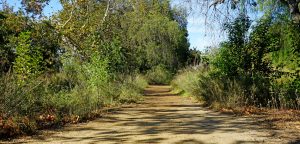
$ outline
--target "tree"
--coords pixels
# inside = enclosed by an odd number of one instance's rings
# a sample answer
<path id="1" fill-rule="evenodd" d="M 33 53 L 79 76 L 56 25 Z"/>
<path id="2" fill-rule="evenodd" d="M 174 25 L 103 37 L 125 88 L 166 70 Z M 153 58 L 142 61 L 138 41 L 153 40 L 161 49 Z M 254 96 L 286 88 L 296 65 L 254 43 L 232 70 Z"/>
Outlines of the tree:
<path id="1" fill-rule="evenodd" d="M 42 55 L 39 47 L 33 47 L 32 48 L 30 36 L 31 38 L 31 33 L 29 32 L 22 32 L 19 37 L 16 38 L 17 47 L 16 48 L 16 58 L 14 62 L 13 71 L 17 74 L 18 80 L 22 83 L 29 78 L 31 78 L 37 76 L 41 71 L 41 67 Z"/>
<path id="2" fill-rule="evenodd" d="M 271 0 L 240 0 L 242 1 L 236 0 L 227 0 L 229 1 L 223 0 L 215 0 L 212 2 L 208 0 L 200 1 L 197 0 L 198 3 L 203 6 L 208 5 L 210 6 L 205 8 L 209 8 L 213 7 L 215 10 L 219 11 L 217 8 L 218 5 L 223 5 L 227 6 L 226 10 L 223 10 L 229 12 L 233 10 L 237 9 L 244 12 L 247 11 L 249 10 L 247 9 L 255 9 L 259 8 L 261 10 L 265 12 L 271 12 L 275 10 L 273 9 L 283 8 L 281 7 L 286 7 L 288 8 L 292 18 L 296 24 L 300 22 L 300 0 L 281 0 L 277 1 Z"/>
<path id="3" fill-rule="evenodd" d="M 241 71 L 246 72 L 243 74 L 246 74 L 251 64 L 248 58 L 249 57 L 247 51 L 246 47 L 247 41 L 247 33 L 250 27 L 251 23 L 251 22 L 248 17 L 244 14 L 240 14 L 233 22 L 228 23 L 224 25 L 225 30 L 228 32 L 228 41 L 225 42 L 221 44 L 221 48 L 219 53 L 214 63 L 216 67 L 220 69 L 221 73 L 229 77 L 232 77 L 239 76 Z"/>

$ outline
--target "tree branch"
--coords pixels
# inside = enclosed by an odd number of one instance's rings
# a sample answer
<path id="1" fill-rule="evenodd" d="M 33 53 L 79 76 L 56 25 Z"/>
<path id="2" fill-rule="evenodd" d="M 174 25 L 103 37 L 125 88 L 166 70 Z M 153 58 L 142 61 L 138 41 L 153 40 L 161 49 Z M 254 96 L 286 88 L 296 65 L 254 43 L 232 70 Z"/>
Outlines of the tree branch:
<path id="1" fill-rule="evenodd" d="M 102 24 L 105 22 L 106 18 L 108 15 L 110 4 L 111 0 L 107 0 L 107 5 L 106 10 L 104 16 L 102 20 Z"/>

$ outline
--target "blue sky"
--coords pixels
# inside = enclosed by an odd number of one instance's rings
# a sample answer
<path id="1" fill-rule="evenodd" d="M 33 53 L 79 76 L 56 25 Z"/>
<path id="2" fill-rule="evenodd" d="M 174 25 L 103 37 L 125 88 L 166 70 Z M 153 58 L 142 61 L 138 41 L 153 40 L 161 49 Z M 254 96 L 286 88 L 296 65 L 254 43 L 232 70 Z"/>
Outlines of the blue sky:
<path id="1" fill-rule="evenodd" d="M 188 25 L 187 30 L 188 28 L 189 36 L 190 48 L 196 48 L 199 50 L 204 50 L 206 47 L 211 46 L 217 46 L 217 44 L 221 41 L 225 39 L 225 38 L 221 32 L 220 34 L 220 27 L 219 29 L 217 25 L 216 26 L 208 25 L 210 24 L 205 24 L 205 16 L 198 14 L 193 14 L 188 17 Z M 62 7 L 59 3 L 59 0 L 51 0 L 49 4 L 44 9 L 44 14 L 47 16 L 51 16 L 53 12 L 56 12 L 63 8 Z M 14 7 L 15 11 L 16 10 L 21 7 L 21 0 L 8 0 L 9 5 Z M 174 0 L 172 4 L 182 4 L 180 0 Z"/>
<path id="2" fill-rule="evenodd" d="M 51 16 L 53 12 L 56 12 L 62 9 L 62 7 L 59 2 L 59 0 L 50 0 L 49 6 L 48 4 L 44 9 L 44 14 L 47 16 Z M 14 6 L 13 7 L 15 11 L 19 9 L 21 6 L 21 0 L 9 0 L 7 1 L 10 6 Z"/>
<path id="3" fill-rule="evenodd" d="M 225 40 L 225 38 L 224 33 L 222 33 L 220 28 L 219 25 L 213 25 L 205 23 L 205 16 L 199 14 L 197 15 L 189 16 L 188 19 L 188 27 L 187 27 L 189 34 L 189 38 L 188 36 L 191 45 L 190 48 L 196 48 L 199 50 L 204 50 L 206 47 L 211 46 L 217 46 L 221 41 Z"/>

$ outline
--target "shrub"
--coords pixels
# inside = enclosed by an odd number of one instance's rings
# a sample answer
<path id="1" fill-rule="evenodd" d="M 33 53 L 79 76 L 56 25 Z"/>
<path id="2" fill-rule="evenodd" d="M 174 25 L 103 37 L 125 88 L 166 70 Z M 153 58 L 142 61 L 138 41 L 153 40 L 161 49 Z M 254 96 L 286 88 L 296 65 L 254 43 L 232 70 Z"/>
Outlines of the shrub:
<path id="1" fill-rule="evenodd" d="M 141 75 L 136 75 L 133 80 L 133 84 L 134 84 L 139 88 L 140 92 L 143 92 L 144 91 L 144 87 L 145 89 L 148 85 L 148 82 L 145 76 Z"/>
<path id="2" fill-rule="evenodd" d="M 17 37 L 12 37 L 11 39 L 12 43 L 17 43 L 17 45 L 15 49 L 16 56 L 13 67 L 13 72 L 17 75 L 15 75 L 18 80 L 20 85 L 24 83 L 28 78 L 33 78 L 39 74 L 41 70 L 42 56 L 42 55 L 41 51 L 39 47 L 35 47 L 31 45 L 32 41 L 30 40 L 31 36 L 31 32 L 23 32 Z"/>
<path id="3" fill-rule="evenodd" d="M 271 93 L 272 99 L 269 100 L 268 105 L 269 107 L 274 108 L 287 108 L 300 109 L 300 94 L 299 90 L 300 86 L 300 81 L 299 77 L 287 76 L 284 75 L 279 78 L 276 78 L 271 81 Z"/>
<path id="4" fill-rule="evenodd" d="M 183 91 L 189 95 L 195 96 L 199 96 L 200 92 L 199 91 L 199 74 L 202 72 L 198 69 L 187 68 L 182 70 L 176 75 L 174 79 L 171 83 L 172 87 L 177 90 L 182 91 Z"/>
<path id="5" fill-rule="evenodd" d="M 125 79 L 124 80 L 120 87 L 120 92 L 119 101 L 122 103 L 135 103 L 141 100 L 142 100 L 142 95 L 145 87 L 147 87 L 147 83 L 146 79 L 142 76 L 140 75 L 136 75 L 138 76 L 129 76 Z"/>
<path id="6" fill-rule="evenodd" d="M 199 89 L 201 89 L 200 94 L 201 98 L 203 98 L 206 103 L 206 104 L 210 105 L 216 103 L 223 107 L 231 107 L 241 106 L 245 104 L 245 95 L 244 90 L 240 82 L 235 80 L 225 79 L 218 79 L 213 77 L 201 75 L 199 85 L 200 85 Z"/>
<path id="7" fill-rule="evenodd" d="M 146 76 L 150 84 L 169 84 L 172 79 L 173 75 L 170 70 L 169 70 L 162 65 L 157 65 L 159 66 L 156 66 L 149 70 L 146 74 Z"/>
<path id="8" fill-rule="evenodd" d="M 245 94 L 243 89 L 241 85 L 238 81 L 234 80 L 226 79 L 220 79 L 213 77 L 215 76 L 210 75 L 209 71 L 204 70 L 203 68 L 195 69 L 194 69 L 189 68 L 184 70 L 176 76 L 172 83 L 173 87 L 174 87 L 183 91 L 201 101 L 205 102 L 206 105 L 212 105 L 217 103 L 219 105 L 223 107 L 231 107 L 240 106 L 244 104 L 245 98 Z"/>
<path id="9" fill-rule="evenodd" d="M 137 75 L 120 77 L 116 80 L 112 79 L 107 69 L 108 63 L 104 60 L 99 59 L 96 55 L 88 62 L 82 62 L 71 59 L 66 59 L 63 69 L 59 73 L 49 74 L 45 74 L 33 79 L 28 79 L 20 86 L 18 79 L 15 79 L 16 75 L 12 73 L 8 73 L 4 76 L 0 78 L 0 123 L 4 131 L 0 131 L 0 135 L 14 135 L 22 133 L 32 133 L 38 128 L 49 126 L 61 123 L 72 122 L 76 122 L 81 119 L 89 118 L 93 112 L 105 106 L 123 103 L 128 103 L 137 102 L 142 99 L 143 88 L 147 87 L 147 82 L 143 76 Z"/>
<path id="10" fill-rule="evenodd" d="M 298 88 L 299 88 L 299 79 L 296 77 L 285 77 L 269 79 L 263 77 L 259 74 L 253 74 L 251 78 L 247 77 L 237 77 L 233 78 L 221 77 L 215 74 L 219 72 L 212 70 L 205 71 L 203 68 L 195 69 L 188 68 L 181 71 L 175 78 L 172 82 L 172 86 L 175 88 L 183 91 L 189 95 L 193 96 L 199 100 L 204 102 L 208 105 L 231 108 L 243 106 L 255 106 L 259 107 L 280 108 L 288 108 L 299 109 L 300 100 Z"/>

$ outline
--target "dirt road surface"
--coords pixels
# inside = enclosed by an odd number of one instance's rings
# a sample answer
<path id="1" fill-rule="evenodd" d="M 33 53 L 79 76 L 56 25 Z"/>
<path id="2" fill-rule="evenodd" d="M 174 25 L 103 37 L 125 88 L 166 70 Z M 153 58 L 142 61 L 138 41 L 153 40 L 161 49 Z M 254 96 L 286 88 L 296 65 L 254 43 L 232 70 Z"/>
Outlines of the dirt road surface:
<path id="1" fill-rule="evenodd" d="M 270 143 L 279 144 L 288 142 L 284 140 L 276 138 L 272 136 L 272 130 L 268 130 L 258 126 L 254 119 L 223 114 L 206 109 L 193 102 L 190 98 L 175 95 L 170 93 L 170 86 L 149 86 L 145 91 L 146 94 L 145 99 L 141 104 L 127 106 L 111 113 L 99 119 L 86 123 L 68 126 L 60 130 L 48 131 L 41 136 L 35 136 L 23 139 L 15 140 L 14 143 L 51 143 L 55 144 L 62 143 L 101 143 L 105 144 L 138 143 L 164 143 L 179 144 L 183 143 L 190 144 L 209 144 L 213 143 L 226 144 Z"/>

